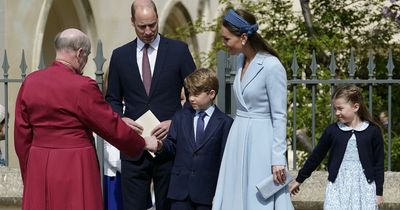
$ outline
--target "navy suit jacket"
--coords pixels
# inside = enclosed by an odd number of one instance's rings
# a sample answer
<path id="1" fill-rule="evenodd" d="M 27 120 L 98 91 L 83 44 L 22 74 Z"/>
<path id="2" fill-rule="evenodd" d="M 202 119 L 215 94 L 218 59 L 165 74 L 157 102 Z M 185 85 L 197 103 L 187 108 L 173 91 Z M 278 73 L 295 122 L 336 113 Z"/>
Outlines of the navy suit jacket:
<path id="1" fill-rule="evenodd" d="M 168 198 L 176 200 L 184 200 L 189 196 L 193 202 L 206 205 L 211 205 L 215 192 L 218 176 L 220 166 L 226 141 L 233 119 L 221 111 L 216 107 L 206 127 L 204 139 L 200 145 L 196 146 L 194 134 L 193 121 L 196 112 L 190 107 L 186 107 L 175 114 L 172 123 L 169 134 L 163 146 L 163 150 L 175 155 L 174 165 L 173 166 L 168 194 Z"/>
<path id="2" fill-rule="evenodd" d="M 195 70 L 195 65 L 192 57 L 187 45 L 183 42 L 166 38 L 161 35 L 155 64 L 149 96 L 147 95 L 142 81 L 137 62 L 136 52 L 137 44 L 137 39 L 114 50 L 110 62 L 108 84 L 106 99 L 111 105 L 114 111 L 121 116 L 125 116 L 135 120 L 137 119 L 149 109 L 153 112 L 160 122 L 171 119 L 176 111 L 181 109 L 180 96 L 181 90 L 183 83 L 185 77 Z M 121 159 L 136 160 L 138 157 L 131 157 L 121 154 Z M 123 100 L 125 104 L 125 111 L 123 114 Z M 164 157 L 161 153 L 158 158 Z"/>

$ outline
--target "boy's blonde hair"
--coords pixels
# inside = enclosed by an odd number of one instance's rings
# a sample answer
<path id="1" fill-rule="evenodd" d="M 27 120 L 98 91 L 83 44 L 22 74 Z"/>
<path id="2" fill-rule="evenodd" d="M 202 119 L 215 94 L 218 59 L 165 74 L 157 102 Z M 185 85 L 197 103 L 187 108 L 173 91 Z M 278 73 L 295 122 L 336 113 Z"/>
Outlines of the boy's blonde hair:
<path id="1" fill-rule="evenodd" d="M 214 90 L 216 94 L 217 95 L 219 87 L 218 79 L 216 75 L 212 70 L 204 68 L 201 68 L 196 70 L 186 77 L 184 81 L 184 84 L 188 92 L 195 95 L 204 92 L 208 93 L 212 90 Z"/>

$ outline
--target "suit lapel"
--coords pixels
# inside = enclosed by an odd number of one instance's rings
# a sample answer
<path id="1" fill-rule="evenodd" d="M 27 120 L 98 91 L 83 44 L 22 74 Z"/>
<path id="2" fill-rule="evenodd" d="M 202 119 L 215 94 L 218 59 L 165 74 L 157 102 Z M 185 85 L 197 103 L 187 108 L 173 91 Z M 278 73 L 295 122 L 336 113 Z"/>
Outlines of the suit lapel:
<path id="1" fill-rule="evenodd" d="M 209 120 L 205 130 L 205 134 L 204 139 L 201 143 L 201 144 L 197 146 L 196 151 L 202 148 L 207 142 L 211 140 L 211 138 L 214 134 L 219 128 L 219 126 L 222 121 L 222 113 L 215 105 L 215 109 L 210 119 Z M 192 126 L 193 128 L 193 125 Z"/>
<path id="2" fill-rule="evenodd" d="M 132 72 L 134 76 L 134 78 L 138 78 L 138 85 L 141 90 L 142 90 L 141 93 L 145 96 L 147 97 L 146 91 L 144 86 L 140 72 L 139 72 L 140 70 L 138 66 L 137 57 L 137 37 L 133 42 L 131 46 L 132 46 L 131 51 L 133 56 L 132 60 L 128 59 L 133 63 L 129 66 L 132 66 L 133 68 Z"/>
<path id="3" fill-rule="evenodd" d="M 263 68 L 263 62 L 264 58 L 258 53 L 257 53 L 253 60 L 250 64 L 247 70 L 243 76 L 241 84 L 242 89 L 242 94 L 251 81 L 254 79 Z"/>
<path id="4" fill-rule="evenodd" d="M 194 120 L 195 111 L 191 108 L 189 108 L 188 112 L 190 112 L 190 114 L 185 115 L 183 125 L 187 125 L 183 127 L 185 127 L 188 129 L 185 129 L 184 134 L 185 139 L 187 139 L 187 142 L 191 147 L 193 151 L 196 149 L 195 138 L 194 133 L 193 118 Z"/>
<path id="5" fill-rule="evenodd" d="M 239 103 L 238 105 L 240 105 L 247 110 L 247 107 L 244 100 L 242 93 L 242 83 L 240 79 L 242 70 L 242 68 L 244 60 L 244 55 L 242 54 L 241 53 L 238 57 L 238 70 L 236 73 L 235 79 L 234 82 L 233 87 L 235 91 L 234 91 L 237 97 L 237 99 Z"/>
<path id="6" fill-rule="evenodd" d="M 162 73 L 162 68 L 165 64 L 166 58 L 168 51 L 167 52 L 168 46 L 168 40 L 164 38 L 164 37 L 160 35 L 160 39 L 155 65 L 153 73 L 151 86 L 150 91 L 150 96 L 151 98 L 152 94 L 157 87 L 158 81 L 159 80 Z"/>

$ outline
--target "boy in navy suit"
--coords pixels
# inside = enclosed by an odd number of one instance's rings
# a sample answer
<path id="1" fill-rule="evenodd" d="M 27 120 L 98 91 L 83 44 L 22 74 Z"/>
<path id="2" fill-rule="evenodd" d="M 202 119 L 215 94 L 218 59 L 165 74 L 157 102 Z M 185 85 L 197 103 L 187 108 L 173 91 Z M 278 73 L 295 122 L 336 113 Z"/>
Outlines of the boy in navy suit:
<path id="1" fill-rule="evenodd" d="M 191 105 L 185 104 L 184 108 L 176 113 L 173 118 L 171 127 L 168 136 L 163 145 L 163 149 L 175 156 L 174 164 L 172 170 L 168 196 L 172 201 L 171 210 L 211 210 L 220 166 L 226 141 L 233 119 L 224 113 L 220 111 L 214 103 L 219 88 L 218 79 L 213 71 L 206 69 L 198 69 L 185 78 L 185 86 L 189 93 L 189 101 Z"/>

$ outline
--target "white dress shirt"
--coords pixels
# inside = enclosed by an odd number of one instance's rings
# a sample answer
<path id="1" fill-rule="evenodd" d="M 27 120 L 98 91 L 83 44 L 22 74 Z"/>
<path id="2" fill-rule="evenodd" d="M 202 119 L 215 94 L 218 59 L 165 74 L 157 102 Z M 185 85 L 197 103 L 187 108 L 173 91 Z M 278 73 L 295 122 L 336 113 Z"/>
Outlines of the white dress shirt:
<path id="1" fill-rule="evenodd" d="M 148 45 L 150 45 L 148 49 L 148 56 L 150 64 L 151 71 L 151 75 L 153 76 L 156 59 L 159 45 L 160 41 L 160 35 L 158 34 L 153 42 Z M 142 79 L 143 79 L 142 72 L 142 66 L 143 50 L 145 43 L 143 42 L 139 39 L 137 39 L 137 49 L 136 47 L 137 62 L 140 74 Z"/>
<path id="2" fill-rule="evenodd" d="M 213 105 L 209 107 L 205 110 L 201 110 L 202 111 L 203 111 L 207 114 L 204 117 L 204 130 L 205 130 L 210 119 L 215 109 L 215 105 Z M 197 111 L 196 112 L 195 116 L 193 120 L 194 126 L 194 136 L 196 136 L 197 121 L 199 117 L 199 114 L 200 110 L 195 110 Z"/>

